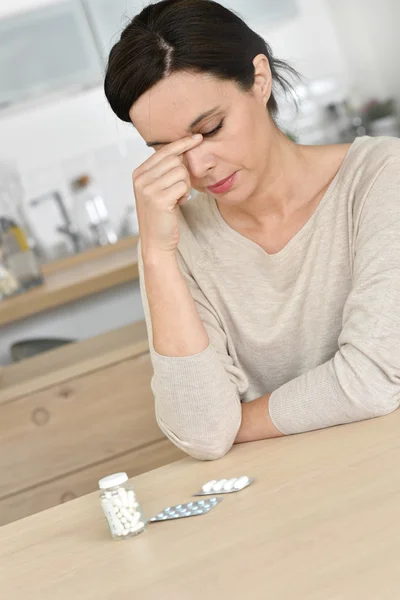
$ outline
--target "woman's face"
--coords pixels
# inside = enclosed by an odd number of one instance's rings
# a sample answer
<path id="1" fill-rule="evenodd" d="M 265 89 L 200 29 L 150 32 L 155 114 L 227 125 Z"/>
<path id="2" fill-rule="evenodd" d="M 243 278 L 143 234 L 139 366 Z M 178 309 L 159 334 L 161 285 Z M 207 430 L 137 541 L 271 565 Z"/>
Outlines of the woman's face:
<path id="1" fill-rule="evenodd" d="M 265 177 L 266 166 L 273 137 L 276 128 L 266 109 L 266 105 L 271 93 L 271 77 L 268 61 L 262 54 L 254 59 L 256 77 L 253 88 L 247 94 L 240 90 L 236 83 L 229 81 L 224 82 L 206 74 L 184 73 L 174 73 L 143 94 L 130 110 L 131 120 L 146 143 L 157 151 L 167 144 L 194 133 L 200 133 L 204 136 L 201 144 L 184 154 L 183 160 L 189 172 L 192 187 L 200 192 L 207 191 L 221 203 L 230 206 L 241 204 L 257 193 Z M 229 177 L 236 172 L 233 184 L 229 190 L 211 190 L 207 188 Z"/>

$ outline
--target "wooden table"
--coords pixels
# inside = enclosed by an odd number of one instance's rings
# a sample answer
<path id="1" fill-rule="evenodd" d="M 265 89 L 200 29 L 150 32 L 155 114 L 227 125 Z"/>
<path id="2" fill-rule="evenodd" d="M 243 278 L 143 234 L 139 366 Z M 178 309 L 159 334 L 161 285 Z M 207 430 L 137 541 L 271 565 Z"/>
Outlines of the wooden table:
<path id="1" fill-rule="evenodd" d="M 125 283 L 139 279 L 137 255 L 137 237 L 131 237 L 120 240 L 115 244 L 89 250 L 43 266 L 44 284 L 0 302 L 0 327 L 30 316 L 106 290 Z"/>
<path id="2" fill-rule="evenodd" d="M 247 474 L 256 478 L 256 482 L 242 492 L 225 496 L 223 502 L 205 516 L 153 524 L 138 538 L 120 542 L 111 541 L 96 493 L 0 528 L 0 597 L 15 600 L 114 600 L 121 598 L 144 600 L 340 600 L 394 600 L 399 597 L 400 571 L 400 415 L 398 411 L 392 415 L 366 422 L 285 438 L 235 447 L 222 461 L 202 463 L 186 459 L 135 478 L 136 491 L 147 515 L 152 516 L 165 506 L 190 500 L 192 493 L 207 479 Z"/>

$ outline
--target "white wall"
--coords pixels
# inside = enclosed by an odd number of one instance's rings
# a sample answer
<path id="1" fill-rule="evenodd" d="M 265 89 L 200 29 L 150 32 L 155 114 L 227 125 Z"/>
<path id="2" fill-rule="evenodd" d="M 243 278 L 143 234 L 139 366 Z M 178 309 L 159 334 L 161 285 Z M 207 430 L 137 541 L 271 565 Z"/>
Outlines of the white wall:
<path id="1" fill-rule="evenodd" d="M 299 7 L 299 15 L 294 19 L 266 28 L 265 37 L 270 44 L 276 57 L 289 60 L 298 71 L 306 78 L 311 80 L 329 76 L 336 77 L 340 81 L 347 83 L 348 75 L 346 60 L 340 45 L 337 32 L 333 24 L 326 0 L 297 0 Z"/>
<path id="2" fill-rule="evenodd" d="M 384 98 L 393 95 L 400 101 L 400 73 L 398 61 L 400 54 L 400 37 L 398 32 L 400 23 L 400 0 L 327 0 L 328 5 L 338 34 L 338 38 L 345 54 L 353 85 L 354 96 L 363 99 L 371 97 Z"/>
<path id="3" fill-rule="evenodd" d="M 26 11 L 41 6 L 58 3 L 61 0 L 0 0 L 0 18 L 6 16 L 20 12 Z"/>

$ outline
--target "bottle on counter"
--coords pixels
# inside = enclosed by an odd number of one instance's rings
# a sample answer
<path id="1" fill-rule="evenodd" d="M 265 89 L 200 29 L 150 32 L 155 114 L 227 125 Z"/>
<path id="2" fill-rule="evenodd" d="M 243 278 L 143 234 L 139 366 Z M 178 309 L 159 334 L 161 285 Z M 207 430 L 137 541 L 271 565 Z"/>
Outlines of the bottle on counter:
<path id="1" fill-rule="evenodd" d="M 13 219 L 2 216 L 0 219 L 0 234 L 1 254 L 5 269 L 13 276 L 18 283 L 18 291 L 23 291 L 35 286 L 43 283 L 44 279 L 36 256 L 30 246 L 26 235 L 24 231 Z"/>
<path id="2" fill-rule="evenodd" d="M 100 498 L 101 504 L 105 515 L 107 519 L 111 535 L 114 540 L 123 540 L 137 535 L 145 530 L 146 526 L 146 521 L 136 497 L 134 490 L 133 485 L 128 482 L 128 477 L 125 471 L 107 476 L 99 480 L 99 487 L 101 491 Z"/>
<path id="3" fill-rule="evenodd" d="M 120 225 L 119 233 L 119 237 L 122 238 L 139 235 L 139 226 L 136 209 L 135 205 L 130 205 L 126 207 Z"/>
<path id="4" fill-rule="evenodd" d="M 21 225 L 24 221 L 22 208 L 25 195 L 21 180 L 20 174 L 15 164 L 8 162 L 0 162 L 0 247 L 1 261 L 3 266 L 2 279 L 6 291 L 4 295 L 10 295 L 43 283 L 43 278 L 40 267 L 32 246 L 32 238 L 28 239 L 27 231 Z"/>
<path id="5" fill-rule="evenodd" d="M 4 266 L 0 259 L 0 300 L 4 299 L 17 293 L 20 291 L 20 286 L 18 282 L 12 273 Z"/>
<path id="6" fill-rule="evenodd" d="M 111 224 L 108 211 L 102 195 L 94 183 L 91 177 L 85 174 L 80 176 L 72 181 L 71 185 L 74 197 L 73 214 L 82 238 L 90 240 L 91 245 L 103 246 L 109 244 L 117 243 L 117 236 Z"/>

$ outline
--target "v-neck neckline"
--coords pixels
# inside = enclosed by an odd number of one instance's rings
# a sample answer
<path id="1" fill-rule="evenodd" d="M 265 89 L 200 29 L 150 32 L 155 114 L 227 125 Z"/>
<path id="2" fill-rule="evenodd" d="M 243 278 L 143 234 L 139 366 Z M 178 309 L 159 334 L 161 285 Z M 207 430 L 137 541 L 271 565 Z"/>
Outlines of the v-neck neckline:
<path id="1" fill-rule="evenodd" d="M 240 242 L 262 253 L 268 259 L 272 261 L 278 261 L 283 259 L 290 251 L 294 247 L 298 245 L 307 234 L 311 228 L 318 215 L 330 198 L 342 176 L 349 158 L 357 144 L 362 138 L 355 139 L 348 149 L 340 166 L 329 186 L 310 217 L 281 250 L 275 253 L 269 253 L 257 243 L 239 232 L 227 223 L 220 212 L 216 199 L 208 193 L 209 202 L 212 212 L 221 231 Z"/>

